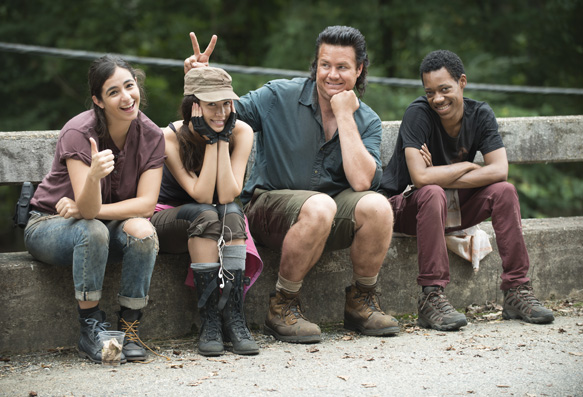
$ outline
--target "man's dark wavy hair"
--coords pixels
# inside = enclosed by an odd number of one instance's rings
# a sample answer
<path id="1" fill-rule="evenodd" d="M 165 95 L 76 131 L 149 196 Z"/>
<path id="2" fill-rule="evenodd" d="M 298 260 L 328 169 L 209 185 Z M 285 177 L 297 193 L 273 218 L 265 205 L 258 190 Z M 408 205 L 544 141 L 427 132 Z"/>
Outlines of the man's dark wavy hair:
<path id="1" fill-rule="evenodd" d="M 367 53 L 365 38 L 359 30 L 355 28 L 346 26 L 329 26 L 320 33 L 316 41 L 315 56 L 310 69 L 311 74 L 310 79 L 316 80 L 317 65 L 320 46 L 323 44 L 343 46 L 350 46 L 354 49 L 356 58 L 356 66 L 358 67 L 362 64 L 363 68 L 361 73 L 356 82 L 355 87 L 360 97 L 363 97 L 366 87 L 366 78 L 368 70 L 369 60 Z"/>
<path id="2" fill-rule="evenodd" d="M 419 71 L 421 80 L 423 83 L 423 74 L 438 70 L 444 67 L 457 83 L 461 77 L 465 72 L 464 66 L 458 55 L 448 50 L 437 50 L 431 52 L 425 56 L 421 63 Z"/>

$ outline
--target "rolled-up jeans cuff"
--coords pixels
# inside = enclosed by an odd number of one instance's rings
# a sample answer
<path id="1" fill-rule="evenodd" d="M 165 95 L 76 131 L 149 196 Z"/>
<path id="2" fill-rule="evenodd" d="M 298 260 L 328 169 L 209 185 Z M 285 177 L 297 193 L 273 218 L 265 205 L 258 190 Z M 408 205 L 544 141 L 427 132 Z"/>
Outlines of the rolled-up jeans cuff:
<path id="1" fill-rule="evenodd" d="M 127 297 L 120 295 L 118 295 L 118 301 L 120 305 L 129 309 L 136 310 L 137 310 L 144 308 L 147 304 L 150 296 L 146 296 L 142 298 L 133 298 Z"/>
<path id="2" fill-rule="evenodd" d="M 101 300 L 102 292 L 102 290 L 94 291 L 77 291 L 76 289 L 75 294 L 75 298 L 79 301 L 97 301 Z"/>

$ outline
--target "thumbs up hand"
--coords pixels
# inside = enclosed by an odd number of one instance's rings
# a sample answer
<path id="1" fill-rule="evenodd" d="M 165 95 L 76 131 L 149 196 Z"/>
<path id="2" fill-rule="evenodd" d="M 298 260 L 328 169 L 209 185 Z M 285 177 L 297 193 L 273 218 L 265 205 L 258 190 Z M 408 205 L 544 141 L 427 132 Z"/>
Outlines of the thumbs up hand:
<path id="1" fill-rule="evenodd" d="M 93 138 L 89 138 L 91 146 L 91 152 L 92 160 L 91 164 L 90 175 L 98 179 L 101 179 L 110 174 L 114 169 L 114 156 L 111 150 L 107 149 L 102 151 L 98 151 L 97 144 Z"/>

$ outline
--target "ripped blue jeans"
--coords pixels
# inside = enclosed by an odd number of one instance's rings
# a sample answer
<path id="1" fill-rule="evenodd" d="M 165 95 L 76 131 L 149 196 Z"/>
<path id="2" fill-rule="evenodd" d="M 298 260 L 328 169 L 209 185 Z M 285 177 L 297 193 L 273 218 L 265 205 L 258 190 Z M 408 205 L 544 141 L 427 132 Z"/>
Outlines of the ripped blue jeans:
<path id="1" fill-rule="evenodd" d="M 104 276 L 107 263 L 122 263 L 121 286 L 118 295 L 119 304 L 131 309 L 140 309 L 146 306 L 148 301 L 148 292 L 158 250 L 158 240 L 154 227 L 151 236 L 141 239 L 128 235 L 124 230 L 124 225 L 127 220 L 119 221 L 86 220 L 66 219 L 60 216 L 33 212 L 25 229 L 24 236 L 26 246 L 30 254 L 36 259 L 48 264 L 62 266 L 72 266 L 76 300 L 84 301 L 97 301 L 101 299 Z"/>

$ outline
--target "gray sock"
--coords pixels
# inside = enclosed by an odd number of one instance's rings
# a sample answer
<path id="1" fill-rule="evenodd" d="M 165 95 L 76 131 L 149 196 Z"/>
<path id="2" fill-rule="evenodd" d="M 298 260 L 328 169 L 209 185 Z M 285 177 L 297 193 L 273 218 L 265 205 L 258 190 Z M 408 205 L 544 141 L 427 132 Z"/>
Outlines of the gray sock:
<path id="1" fill-rule="evenodd" d="M 217 263 L 191 263 L 190 266 L 194 271 L 202 271 L 215 270 L 219 268 L 221 264 Z"/>
<path id="2" fill-rule="evenodd" d="M 224 269 L 232 271 L 241 270 L 245 270 L 246 252 L 246 245 L 227 245 L 223 247 L 223 265 Z"/>

